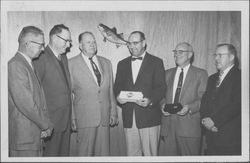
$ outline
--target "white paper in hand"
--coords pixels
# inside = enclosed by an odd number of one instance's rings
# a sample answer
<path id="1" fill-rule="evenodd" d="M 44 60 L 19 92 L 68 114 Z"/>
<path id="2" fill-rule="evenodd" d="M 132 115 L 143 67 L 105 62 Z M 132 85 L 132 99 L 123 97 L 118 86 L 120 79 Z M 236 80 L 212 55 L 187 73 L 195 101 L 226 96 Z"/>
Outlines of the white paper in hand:
<path id="1" fill-rule="evenodd" d="M 143 96 L 142 92 L 134 91 L 121 91 L 119 97 L 120 98 L 123 100 L 126 100 L 128 102 L 136 102 L 134 101 L 139 100 L 143 98 Z"/>

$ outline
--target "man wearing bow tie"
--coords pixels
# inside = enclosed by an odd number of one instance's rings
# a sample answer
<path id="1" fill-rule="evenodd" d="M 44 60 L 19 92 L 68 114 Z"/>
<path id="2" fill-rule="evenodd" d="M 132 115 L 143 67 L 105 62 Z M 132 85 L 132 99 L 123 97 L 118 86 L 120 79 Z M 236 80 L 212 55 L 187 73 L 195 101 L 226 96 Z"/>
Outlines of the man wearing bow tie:
<path id="1" fill-rule="evenodd" d="M 160 126 L 161 113 L 160 109 L 159 102 L 163 97 L 165 92 L 164 69 L 163 61 L 161 59 L 146 52 L 146 42 L 144 33 L 139 31 L 135 31 L 130 34 L 128 41 L 128 48 L 132 56 L 126 58 L 118 63 L 116 76 L 114 89 L 115 91 L 115 95 L 122 109 L 122 114 L 124 130 L 126 139 L 127 149 L 127 156 L 153 156 L 157 155 L 157 147 L 159 138 Z M 121 91 L 135 91 L 143 93 L 143 98 L 137 100 L 133 102 L 122 99 L 119 95 Z"/>
<path id="2" fill-rule="evenodd" d="M 86 31 L 79 35 L 79 48 L 81 53 L 69 60 L 69 68 L 71 75 L 72 90 L 74 95 L 74 109 L 76 117 L 77 127 L 77 134 L 76 151 L 78 156 L 110 156 L 110 145 L 109 141 L 110 139 L 109 132 L 110 126 L 115 126 L 118 122 L 116 107 L 116 101 L 114 97 L 113 90 L 113 80 L 112 67 L 111 62 L 107 59 L 103 57 L 97 55 L 97 46 L 96 41 L 94 35 L 90 32 Z"/>

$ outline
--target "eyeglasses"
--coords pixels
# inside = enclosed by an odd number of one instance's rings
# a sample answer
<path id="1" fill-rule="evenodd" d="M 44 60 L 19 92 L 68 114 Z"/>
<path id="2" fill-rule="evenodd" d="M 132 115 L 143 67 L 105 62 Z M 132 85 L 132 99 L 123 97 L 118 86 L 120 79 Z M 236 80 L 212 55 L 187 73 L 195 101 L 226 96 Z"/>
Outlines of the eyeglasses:
<path id="1" fill-rule="evenodd" d="M 68 41 L 71 45 L 72 41 L 73 40 L 68 39 L 64 39 L 64 38 L 58 35 L 55 35 L 58 37 L 63 40 L 67 43 Z"/>
<path id="2" fill-rule="evenodd" d="M 216 58 L 218 56 L 220 58 L 224 55 L 229 55 L 229 53 L 216 53 L 218 54 L 213 54 L 213 57 Z"/>
<path id="3" fill-rule="evenodd" d="M 45 44 L 43 43 L 39 43 L 35 41 L 30 41 L 28 42 L 34 43 L 41 46 L 41 47 L 45 48 Z"/>
<path id="4" fill-rule="evenodd" d="M 141 42 L 145 40 L 141 40 L 139 41 L 130 42 L 129 41 L 128 46 L 132 46 L 132 45 L 136 46 Z"/>
<path id="5" fill-rule="evenodd" d="M 182 50 L 173 50 L 174 56 L 181 55 L 185 53 L 186 52 L 192 52 L 194 51 Z"/>

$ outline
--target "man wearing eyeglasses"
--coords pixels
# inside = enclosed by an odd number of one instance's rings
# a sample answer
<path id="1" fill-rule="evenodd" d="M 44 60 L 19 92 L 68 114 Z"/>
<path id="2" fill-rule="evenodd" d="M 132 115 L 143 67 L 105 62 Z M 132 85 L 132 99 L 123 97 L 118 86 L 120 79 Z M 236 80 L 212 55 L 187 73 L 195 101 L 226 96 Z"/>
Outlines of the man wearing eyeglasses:
<path id="1" fill-rule="evenodd" d="M 14 57 L 8 62 L 8 89 L 9 93 L 8 97 L 9 105 L 9 157 L 31 157 L 42 156 L 43 148 L 43 139 L 50 136 L 52 132 L 53 128 L 53 124 L 50 122 L 47 108 L 43 90 L 40 84 L 40 81 L 33 66 L 32 61 L 35 58 L 39 57 L 40 53 L 44 50 L 44 35 L 42 31 L 38 28 L 33 26 L 27 26 L 22 29 L 18 39 L 19 44 L 18 51 Z"/>
<path id="2" fill-rule="evenodd" d="M 146 52 L 146 42 L 144 33 L 139 31 L 135 31 L 130 34 L 128 41 L 128 48 L 131 56 L 126 58 L 118 63 L 116 76 L 114 88 L 118 103 L 119 103 L 122 109 L 122 114 L 124 130 L 126 139 L 127 149 L 127 155 L 130 156 L 157 156 L 160 128 L 161 112 L 160 110 L 159 101 L 163 98 L 165 90 L 164 71 L 164 67 L 163 62 L 161 59 Z M 120 97 L 120 91 L 126 91 L 141 92 L 144 97 L 134 100 L 136 101 L 128 101 Z"/>
<path id="3" fill-rule="evenodd" d="M 68 27 L 64 26 L 63 24 L 59 24 L 54 26 L 51 30 L 49 34 L 49 43 L 44 52 L 38 59 L 33 62 L 41 80 L 41 83 L 44 89 L 50 118 L 54 125 L 54 130 L 51 138 L 45 141 L 46 146 L 45 147 L 44 156 L 68 156 L 69 154 L 70 133 L 70 129 L 75 130 L 76 128 L 74 117 L 74 113 L 72 112 L 71 95 L 71 85 L 70 76 L 68 68 L 68 60 L 66 55 L 67 51 L 71 46 L 71 35 Z"/>
<path id="4" fill-rule="evenodd" d="M 218 72 L 210 76 L 208 80 L 208 84 L 204 95 L 201 102 L 201 119 L 202 124 L 206 130 L 205 134 L 206 138 L 207 146 L 207 155 L 241 155 L 241 72 L 237 65 L 239 65 L 238 61 L 236 48 L 232 45 L 226 43 L 217 45 L 215 54 L 214 54 L 216 69 L 217 67 Z"/>
<path id="5" fill-rule="evenodd" d="M 196 67 L 192 65 L 194 54 L 192 46 L 186 42 L 180 42 L 173 51 L 174 59 L 177 67 L 166 70 L 165 76 L 165 80 L 167 85 L 167 91 L 164 98 L 161 102 L 161 109 L 163 116 L 162 115 L 161 135 L 159 149 L 159 155 L 164 156 L 199 155 L 201 133 L 200 120 L 200 103 L 202 96 L 205 91 L 208 75 L 206 71 L 202 69 Z"/>

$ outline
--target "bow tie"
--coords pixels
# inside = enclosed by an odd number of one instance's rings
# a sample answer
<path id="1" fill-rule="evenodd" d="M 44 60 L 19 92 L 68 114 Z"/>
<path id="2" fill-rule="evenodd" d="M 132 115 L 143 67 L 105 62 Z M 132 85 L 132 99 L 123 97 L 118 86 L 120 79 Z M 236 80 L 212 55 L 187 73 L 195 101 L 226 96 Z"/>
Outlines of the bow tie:
<path id="1" fill-rule="evenodd" d="M 132 57 L 131 60 L 133 61 L 138 60 L 142 60 L 144 58 L 140 57 Z"/>

